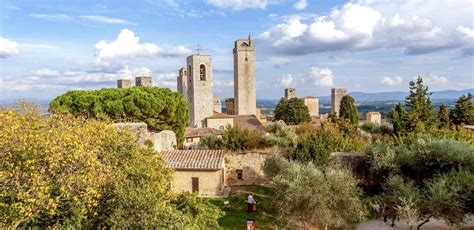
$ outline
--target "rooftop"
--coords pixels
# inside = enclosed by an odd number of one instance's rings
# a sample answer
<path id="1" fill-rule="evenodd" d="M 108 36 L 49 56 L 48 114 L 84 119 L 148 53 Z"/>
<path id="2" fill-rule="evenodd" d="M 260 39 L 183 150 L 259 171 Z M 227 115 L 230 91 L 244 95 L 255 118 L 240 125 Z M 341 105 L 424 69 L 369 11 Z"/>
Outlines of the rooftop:
<path id="1" fill-rule="evenodd" d="M 169 168 L 178 169 L 187 169 L 210 170 L 218 170 L 224 168 L 224 150 L 173 150 L 169 151 L 162 151 L 161 154 L 162 159 L 164 160 Z"/>
<path id="2" fill-rule="evenodd" d="M 223 131 L 216 129 L 207 127 L 197 128 L 193 128 L 189 127 L 185 129 L 185 137 L 197 137 L 213 135 L 219 135 L 223 133 Z"/>

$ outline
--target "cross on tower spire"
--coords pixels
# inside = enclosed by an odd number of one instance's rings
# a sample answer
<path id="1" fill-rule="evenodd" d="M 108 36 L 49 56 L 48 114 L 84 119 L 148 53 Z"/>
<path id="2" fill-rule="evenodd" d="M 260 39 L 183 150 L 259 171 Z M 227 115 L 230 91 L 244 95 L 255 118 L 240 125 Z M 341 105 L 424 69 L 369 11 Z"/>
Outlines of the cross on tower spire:
<path id="1" fill-rule="evenodd" d="M 196 51 L 197 49 L 197 54 L 200 55 L 200 51 L 202 50 L 199 43 L 198 42 L 197 47 Z"/>

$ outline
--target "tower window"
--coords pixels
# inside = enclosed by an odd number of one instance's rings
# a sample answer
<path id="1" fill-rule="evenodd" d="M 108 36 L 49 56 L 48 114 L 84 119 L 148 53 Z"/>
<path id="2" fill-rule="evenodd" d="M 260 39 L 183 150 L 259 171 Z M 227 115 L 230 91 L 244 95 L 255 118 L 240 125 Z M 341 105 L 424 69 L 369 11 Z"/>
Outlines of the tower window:
<path id="1" fill-rule="evenodd" d="M 206 66 L 203 64 L 201 64 L 200 67 L 200 79 L 201 81 L 205 81 L 206 79 Z"/>
<path id="2" fill-rule="evenodd" d="M 243 170 L 236 170 L 237 178 L 239 180 L 243 180 Z"/>
<path id="3" fill-rule="evenodd" d="M 191 65 L 188 65 L 188 70 L 187 71 L 189 75 L 187 76 L 190 77 L 191 77 L 191 73 L 192 73 L 191 69 Z"/>
<path id="4" fill-rule="evenodd" d="M 245 61 L 248 61 L 248 58 L 246 56 Z"/>

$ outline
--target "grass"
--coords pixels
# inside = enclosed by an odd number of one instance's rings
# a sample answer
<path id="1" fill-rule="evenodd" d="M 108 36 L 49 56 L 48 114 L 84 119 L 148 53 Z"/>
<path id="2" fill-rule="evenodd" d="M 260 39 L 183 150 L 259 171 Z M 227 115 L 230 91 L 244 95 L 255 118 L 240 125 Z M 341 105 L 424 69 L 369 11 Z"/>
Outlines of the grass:
<path id="1" fill-rule="evenodd" d="M 232 187 L 231 195 L 227 198 L 217 198 L 211 199 L 211 202 L 221 208 L 225 213 L 225 215 L 219 219 L 219 223 L 223 229 L 245 229 L 247 219 L 255 219 L 257 229 L 275 229 L 279 227 L 278 220 L 275 216 L 270 207 L 270 202 L 273 196 L 274 191 L 271 187 L 263 185 L 255 185 L 253 186 L 240 186 Z M 255 200 L 259 202 L 257 206 L 257 211 L 254 213 L 247 213 L 247 204 L 245 202 L 249 193 L 252 193 Z M 224 201 L 229 201 L 229 205 L 224 205 Z"/>

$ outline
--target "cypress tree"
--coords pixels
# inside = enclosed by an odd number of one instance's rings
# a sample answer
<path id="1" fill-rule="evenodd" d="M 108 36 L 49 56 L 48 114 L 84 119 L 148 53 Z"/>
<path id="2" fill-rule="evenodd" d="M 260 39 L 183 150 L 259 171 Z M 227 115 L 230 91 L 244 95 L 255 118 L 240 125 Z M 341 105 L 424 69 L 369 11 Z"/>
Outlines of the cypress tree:
<path id="1" fill-rule="evenodd" d="M 340 106 L 339 117 L 343 119 L 347 119 L 351 124 L 358 124 L 359 118 L 354 99 L 351 96 L 347 95 L 341 98 Z"/>

